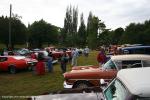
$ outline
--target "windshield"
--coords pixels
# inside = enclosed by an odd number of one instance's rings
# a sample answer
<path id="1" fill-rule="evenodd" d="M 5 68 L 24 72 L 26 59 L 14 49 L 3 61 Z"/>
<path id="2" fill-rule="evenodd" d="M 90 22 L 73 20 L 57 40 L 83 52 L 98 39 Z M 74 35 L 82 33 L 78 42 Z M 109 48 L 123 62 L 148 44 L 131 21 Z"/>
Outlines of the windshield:
<path id="1" fill-rule="evenodd" d="M 111 59 L 105 63 L 102 67 L 104 69 L 116 69 L 116 67 L 113 61 Z"/>
<path id="2" fill-rule="evenodd" d="M 127 91 L 120 81 L 118 80 L 114 80 L 110 85 L 104 92 L 104 94 L 107 100 L 127 100 L 125 99 L 127 96 Z"/>

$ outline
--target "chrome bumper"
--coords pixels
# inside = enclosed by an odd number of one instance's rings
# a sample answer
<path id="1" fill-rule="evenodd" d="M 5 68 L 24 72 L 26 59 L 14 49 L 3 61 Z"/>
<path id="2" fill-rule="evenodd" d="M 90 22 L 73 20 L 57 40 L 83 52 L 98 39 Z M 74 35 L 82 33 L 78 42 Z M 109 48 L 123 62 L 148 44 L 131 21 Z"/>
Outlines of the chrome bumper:
<path id="1" fill-rule="evenodd" d="M 65 80 L 63 84 L 64 88 L 69 89 L 73 87 L 73 85 L 68 85 Z"/>

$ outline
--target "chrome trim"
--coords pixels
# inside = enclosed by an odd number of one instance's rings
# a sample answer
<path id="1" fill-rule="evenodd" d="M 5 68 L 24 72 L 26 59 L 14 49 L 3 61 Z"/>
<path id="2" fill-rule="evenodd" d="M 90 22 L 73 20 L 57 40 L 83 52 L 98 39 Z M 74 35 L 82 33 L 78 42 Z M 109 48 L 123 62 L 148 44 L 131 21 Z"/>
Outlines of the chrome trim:
<path id="1" fill-rule="evenodd" d="M 65 82 L 67 81 L 64 81 L 63 86 L 64 88 L 69 89 L 73 87 L 73 85 L 69 85 Z"/>
<path id="2" fill-rule="evenodd" d="M 71 80 L 101 80 L 99 79 L 68 79 Z M 111 79 L 103 79 L 106 80 L 113 80 Z"/>

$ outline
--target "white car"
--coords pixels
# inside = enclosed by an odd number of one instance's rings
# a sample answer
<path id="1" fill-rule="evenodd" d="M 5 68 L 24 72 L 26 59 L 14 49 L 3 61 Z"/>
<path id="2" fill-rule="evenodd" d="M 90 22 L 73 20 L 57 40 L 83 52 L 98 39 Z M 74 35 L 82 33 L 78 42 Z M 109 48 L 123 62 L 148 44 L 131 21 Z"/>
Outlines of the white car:
<path id="1" fill-rule="evenodd" d="M 112 81 L 104 91 L 103 94 L 105 99 L 108 100 L 150 100 L 150 77 L 149 79 L 150 71 L 150 67 L 145 67 L 147 68 L 138 68 L 128 69 L 124 69 L 119 71 L 116 78 Z"/>

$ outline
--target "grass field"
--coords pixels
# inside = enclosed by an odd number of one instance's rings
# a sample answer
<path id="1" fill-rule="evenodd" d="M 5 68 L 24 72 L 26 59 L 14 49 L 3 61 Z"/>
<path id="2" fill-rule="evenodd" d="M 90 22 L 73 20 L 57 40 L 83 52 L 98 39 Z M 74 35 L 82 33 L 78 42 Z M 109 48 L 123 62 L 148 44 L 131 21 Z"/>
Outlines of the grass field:
<path id="1" fill-rule="evenodd" d="M 60 66 L 61 65 L 57 64 L 55 65 L 54 66 L 54 71 L 55 72 L 51 73 L 46 72 L 46 74 L 42 76 L 37 76 L 32 73 L 33 72 L 26 71 L 20 72 L 14 75 L 8 74 L 7 72 L 3 73 L 0 73 L 0 96 L 17 96 L 34 96 L 42 94 L 46 92 L 52 92 L 57 91 L 63 89 L 63 81 L 64 81 L 60 67 Z M 97 61 L 96 60 L 97 53 L 96 51 L 92 51 L 89 56 L 88 58 L 83 57 L 85 56 L 80 56 L 78 59 L 78 65 L 98 65 Z M 67 66 L 67 71 L 70 71 L 71 69 L 71 67 L 69 63 Z"/>

